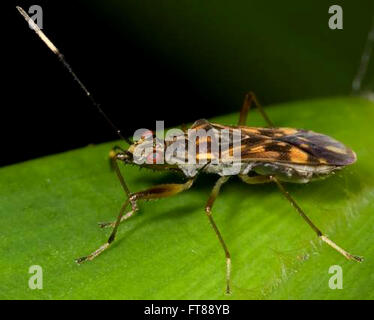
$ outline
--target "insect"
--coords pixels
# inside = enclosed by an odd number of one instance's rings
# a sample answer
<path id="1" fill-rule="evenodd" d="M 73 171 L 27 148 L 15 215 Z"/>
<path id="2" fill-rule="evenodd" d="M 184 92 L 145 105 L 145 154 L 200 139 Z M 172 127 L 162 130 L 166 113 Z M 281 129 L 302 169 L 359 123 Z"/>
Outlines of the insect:
<path id="1" fill-rule="evenodd" d="M 229 132 L 240 131 L 239 147 L 229 146 L 226 156 L 239 152 L 239 156 L 230 165 L 239 164 L 238 170 L 227 173 L 227 164 L 223 166 L 225 153 L 213 154 L 212 149 L 212 139 L 205 139 L 208 147 L 205 151 L 198 150 L 194 160 L 207 159 L 206 163 L 200 166 L 200 160 L 193 164 L 185 162 L 176 162 L 159 164 L 157 160 L 158 154 L 155 150 L 157 140 L 153 133 L 149 134 L 151 146 L 143 156 L 151 161 L 139 165 L 151 169 L 177 171 L 185 176 L 186 182 L 179 184 L 161 184 L 139 192 L 131 193 L 117 163 L 132 164 L 136 163 L 135 154 L 136 148 L 148 138 L 144 136 L 135 142 L 125 138 L 103 111 L 83 84 L 75 74 L 61 53 L 30 18 L 22 8 L 16 7 L 37 34 L 58 57 L 96 107 L 121 138 L 131 145 L 126 150 L 115 146 L 110 153 L 111 162 L 121 185 L 127 197 L 115 221 L 100 224 L 101 227 L 111 227 L 112 231 L 106 243 L 90 254 L 76 260 L 77 264 L 92 260 L 106 250 L 115 239 L 119 225 L 134 215 L 138 209 L 138 201 L 170 197 L 191 188 L 197 176 L 202 172 L 218 174 L 219 177 L 210 194 L 205 206 L 205 213 L 215 233 L 224 252 L 226 260 L 226 293 L 231 293 L 231 256 L 223 237 L 214 220 L 212 212 L 213 205 L 220 191 L 222 185 L 228 181 L 232 175 L 238 175 L 243 182 L 251 184 L 274 183 L 301 216 L 310 226 L 321 240 L 350 260 L 361 262 L 363 258 L 349 253 L 328 238 L 308 217 L 283 186 L 283 182 L 305 183 L 318 179 L 327 177 L 333 173 L 356 161 L 356 156 L 353 151 L 331 137 L 311 131 L 291 128 L 278 128 L 274 126 L 253 93 L 247 93 L 240 114 L 237 126 L 226 126 L 203 120 L 196 121 L 190 129 L 210 131 L 214 135 L 218 135 L 225 130 Z M 245 125 L 248 113 L 252 104 L 256 106 L 267 123 L 268 127 L 249 127 Z M 186 130 L 175 139 L 187 142 L 192 142 Z"/>

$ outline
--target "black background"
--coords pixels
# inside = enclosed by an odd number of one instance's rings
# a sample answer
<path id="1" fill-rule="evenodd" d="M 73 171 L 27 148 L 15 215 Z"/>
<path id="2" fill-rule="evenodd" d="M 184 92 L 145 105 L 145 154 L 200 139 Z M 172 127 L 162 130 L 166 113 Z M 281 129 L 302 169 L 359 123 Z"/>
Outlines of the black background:
<path id="1" fill-rule="evenodd" d="M 291 64 L 283 66 L 290 74 L 274 72 L 274 76 L 252 73 L 250 67 L 240 75 L 243 79 L 242 85 L 226 89 L 236 98 L 232 99 L 225 95 L 226 76 L 215 78 L 203 87 L 199 74 L 186 71 L 188 67 L 179 64 L 161 50 L 153 50 L 125 19 L 120 22 L 107 12 L 101 11 L 99 6 L 83 0 L 74 2 L 38 1 L 43 9 L 44 31 L 62 52 L 75 71 L 123 134 L 130 137 L 137 128 L 155 129 L 155 120 L 165 120 L 166 127 L 170 127 L 239 110 L 245 91 L 254 90 L 265 104 L 283 102 L 294 99 L 341 94 L 349 94 L 351 81 L 356 71 L 371 22 L 372 8 L 366 5 L 371 1 L 344 2 L 346 22 L 344 33 L 334 32 L 327 28 L 327 7 L 332 4 L 324 1 L 306 1 L 304 9 L 294 1 L 288 1 L 284 5 L 296 22 L 289 29 L 307 44 L 321 37 L 317 34 L 308 41 L 308 29 L 298 29 L 297 21 L 309 20 L 310 33 L 320 29 L 327 35 L 323 49 L 313 52 L 313 63 L 321 61 L 321 68 L 312 74 L 309 61 L 297 60 L 300 55 L 295 44 L 295 57 L 290 57 Z M 116 135 L 91 105 L 88 99 L 55 57 L 29 28 L 14 6 L 19 4 L 26 9 L 35 2 L 18 1 L 3 9 L 5 18 L 2 29 L 2 53 L 6 55 L 2 62 L 2 105 L 1 128 L 2 141 L 1 166 L 88 145 L 117 139 Z M 219 66 L 213 53 L 224 48 L 210 48 L 208 44 L 195 50 L 206 58 L 200 62 L 203 67 L 209 59 Z M 261 50 L 273 52 L 274 56 L 280 53 L 270 48 L 252 48 L 257 57 L 251 62 L 254 67 L 269 62 L 262 59 Z M 280 17 L 269 8 L 269 12 L 286 24 L 294 20 Z M 307 68 L 303 81 L 294 76 L 304 74 L 297 62 Z M 334 52 L 334 47 L 340 47 L 329 61 L 323 54 Z M 156 31 L 149 26 L 149 38 Z M 227 62 L 237 64 L 240 70 L 241 61 Z M 285 44 L 290 36 L 284 33 Z M 160 28 L 168 28 L 159 21 Z M 319 20 L 316 25 L 310 25 L 314 20 Z M 272 23 L 270 18 L 263 23 Z M 252 39 L 242 39 L 248 43 Z M 247 19 L 254 15 L 250 12 Z M 218 70 L 212 70 L 213 76 Z M 299 45 L 300 50 L 306 46 Z"/>
<path id="2" fill-rule="evenodd" d="M 91 11 L 89 6 L 78 1 L 74 2 L 74 10 L 68 10 L 58 1 L 42 1 L 44 20 L 44 31 L 61 51 L 75 71 L 108 115 L 124 134 L 130 136 L 138 128 L 155 128 L 155 120 L 164 120 L 167 126 L 179 125 L 183 122 L 193 122 L 197 113 L 202 117 L 212 117 L 215 109 L 224 109 L 220 102 L 207 95 L 194 85 L 193 79 L 189 79 L 162 58 L 140 46 L 135 38 L 124 30 L 118 31 L 118 27 L 95 11 Z M 6 116 L 2 118 L 2 133 L 4 148 L 1 159 L 2 164 L 8 164 L 80 147 L 92 143 L 98 143 L 119 138 L 94 109 L 87 98 L 56 58 L 30 29 L 14 7 L 10 12 L 11 18 L 12 46 L 2 50 L 9 50 L 11 69 L 4 93 L 7 98 L 2 106 Z M 30 3 L 21 1 L 26 10 Z M 188 113 L 180 112 L 187 109 Z"/>

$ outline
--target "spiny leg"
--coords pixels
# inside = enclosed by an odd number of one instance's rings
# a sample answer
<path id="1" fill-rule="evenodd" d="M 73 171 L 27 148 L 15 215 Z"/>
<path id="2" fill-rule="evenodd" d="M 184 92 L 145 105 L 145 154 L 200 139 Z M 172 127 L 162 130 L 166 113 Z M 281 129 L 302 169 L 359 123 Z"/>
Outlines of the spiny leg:
<path id="1" fill-rule="evenodd" d="M 214 230 L 224 251 L 226 258 L 226 293 L 230 295 L 231 289 L 230 290 L 231 271 L 231 257 L 227 247 L 219 230 L 212 216 L 212 209 L 214 202 L 218 195 L 221 187 L 229 178 L 227 175 L 223 177 L 219 178 L 212 190 L 209 198 L 206 204 L 205 211 L 210 223 Z"/>
<path id="2" fill-rule="evenodd" d="M 109 156 L 111 163 L 111 167 L 114 169 L 121 184 L 121 185 L 128 197 L 130 196 L 130 192 L 125 182 L 118 165 L 117 161 L 119 161 L 123 160 L 126 155 L 126 151 L 121 148 L 122 147 L 114 146 L 111 151 L 110 150 Z M 133 216 L 133 214 L 137 211 L 137 207 L 135 205 L 135 209 L 132 210 L 128 212 L 122 216 L 119 223 L 121 223 L 129 218 Z M 113 222 L 100 222 L 98 223 L 101 228 L 114 227 L 116 223 L 116 221 L 111 221 Z M 121 152 L 115 152 L 119 150 Z"/>
<path id="3" fill-rule="evenodd" d="M 255 94 L 252 92 L 250 92 L 245 95 L 245 98 L 241 110 L 238 125 L 242 126 L 246 125 L 247 118 L 252 102 L 255 104 L 264 119 L 267 123 L 269 127 L 274 127 L 273 123 L 272 122 L 269 118 L 261 105 L 258 101 Z"/>
<path id="4" fill-rule="evenodd" d="M 283 194 L 290 202 L 302 217 L 316 233 L 318 237 L 330 246 L 340 253 L 349 260 L 353 260 L 358 262 L 362 262 L 364 258 L 357 256 L 353 255 L 343 249 L 336 244 L 320 231 L 306 215 L 303 211 L 298 205 L 295 201 L 285 189 L 278 179 L 274 176 L 270 176 L 270 179 L 277 184 L 278 187 Z"/>
<path id="5" fill-rule="evenodd" d="M 131 195 L 130 199 L 133 199 L 133 201 L 144 200 L 149 200 L 159 198 L 168 197 L 189 189 L 193 183 L 193 179 L 189 179 L 185 184 L 167 184 L 155 186 L 150 188 L 144 191 L 138 192 Z M 131 217 L 139 209 L 135 204 L 131 210 L 121 217 L 119 224 L 125 220 Z M 115 227 L 116 221 L 111 222 L 103 222 L 99 224 L 101 228 L 111 227 Z"/>
<path id="6" fill-rule="evenodd" d="M 110 244 L 114 241 L 117 231 L 119 225 L 121 221 L 126 208 L 129 203 L 131 203 L 132 209 L 129 214 L 131 216 L 133 212 L 137 211 L 137 200 L 148 200 L 161 198 L 168 197 L 189 189 L 192 185 L 194 180 L 190 178 L 186 183 L 182 184 L 165 184 L 152 187 L 143 191 L 138 192 L 131 194 L 121 208 L 120 212 L 114 225 L 114 227 L 109 238 L 107 242 L 100 247 L 89 255 L 85 257 L 80 258 L 76 260 L 77 263 L 81 263 L 88 260 L 92 260 L 108 248 Z"/>

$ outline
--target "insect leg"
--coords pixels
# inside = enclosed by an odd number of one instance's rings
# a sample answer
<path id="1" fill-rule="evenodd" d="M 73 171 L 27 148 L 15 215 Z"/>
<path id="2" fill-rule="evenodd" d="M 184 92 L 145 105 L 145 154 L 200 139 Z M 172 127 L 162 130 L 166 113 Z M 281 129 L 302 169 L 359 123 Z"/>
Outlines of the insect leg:
<path id="1" fill-rule="evenodd" d="M 212 207 L 214 202 L 217 197 L 221 187 L 229 178 L 227 175 L 223 177 L 219 178 L 214 187 L 207 202 L 205 207 L 205 211 L 210 223 L 214 230 L 225 253 L 226 259 L 226 294 L 230 294 L 231 290 L 230 289 L 231 267 L 231 259 L 230 254 L 221 234 L 212 216 Z"/>
<path id="2" fill-rule="evenodd" d="M 109 156 L 111 162 L 111 166 L 115 171 L 118 178 L 123 189 L 128 197 L 130 196 L 130 192 L 128 187 L 122 175 L 118 165 L 117 161 L 121 159 L 121 157 L 123 154 L 122 152 L 118 153 L 115 151 L 119 149 L 123 151 L 123 150 L 118 147 L 115 147 L 110 151 Z"/>
<path id="3" fill-rule="evenodd" d="M 184 123 L 182 123 L 181 126 L 182 131 L 186 133 L 188 130 L 188 128 L 186 124 Z"/>
<path id="4" fill-rule="evenodd" d="M 340 253 L 349 260 L 354 260 L 358 262 L 362 262 L 364 258 L 357 256 L 353 255 L 343 249 L 336 244 L 320 231 L 306 215 L 303 211 L 298 205 L 295 201 L 285 189 L 283 186 L 276 177 L 270 175 L 270 179 L 275 182 L 280 190 L 302 217 L 316 233 L 318 237 L 330 246 Z"/>
<path id="5" fill-rule="evenodd" d="M 120 209 L 120 212 L 117 218 L 116 223 L 112 232 L 107 242 L 101 246 L 96 250 L 89 255 L 87 256 L 81 257 L 75 260 L 78 264 L 90 260 L 92 260 L 100 254 L 109 247 L 112 241 L 113 242 L 120 222 L 124 212 L 126 208 L 130 202 L 130 199 L 127 199 Z M 133 202 L 132 205 L 134 206 Z M 135 209 L 132 210 L 135 211 Z"/>
<path id="6" fill-rule="evenodd" d="M 110 168 L 113 170 L 115 170 L 115 166 L 114 162 L 117 158 L 117 154 L 124 153 L 126 153 L 126 151 L 122 148 L 119 146 L 113 146 L 109 153 L 109 158 L 108 156 Z"/>
<path id="7" fill-rule="evenodd" d="M 258 101 L 255 94 L 252 92 L 250 92 L 245 95 L 245 98 L 241 110 L 238 124 L 239 126 L 243 126 L 246 124 L 248 113 L 252 103 L 253 102 L 256 106 L 264 119 L 267 123 L 269 127 L 274 127 L 273 123 L 272 122 L 269 118 L 261 105 Z"/>
<path id="8" fill-rule="evenodd" d="M 138 192 L 130 195 L 130 200 L 135 202 L 139 200 L 149 200 L 159 198 L 167 197 L 171 196 L 188 189 L 192 186 L 193 180 L 194 179 L 190 179 L 184 184 L 167 184 L 155 186 L 148 189 L 144 191 Z M 138 209 L 136 205 L 127 213 L 120 218 L 119 224 L 125 220 L 131 217 Z M 102 222 L 98 224 L 102 228 L 111 227 L 115 227 L 116 221 L 111 222 Z"/>
<path id="9" fill-rule="evenodd" d="M 119 225 L 122 220 L 123 222 L 123 216 L 126 219 L 133 215 L 133 213 L 138 210 L 137 205 L 137 200 L 148 200 L 160 198 L 168 197 L 189 189 L 192 185 L 194 180 L 190 178 L 186 183 L 182 184 L 170 184 L 158 185 L 150 188 L 146 190 L 130 194 L 128 198 L 121 208 L 120 212 L 115 222 L 114 227 L 109 237 L 107 242 L 89 255 L 75 260 L 78 264 L 88 260 L 92 260 L 108 248 L 110 244 L 114 241 L 117 231 Z M 124 216 L 125 210 L 129 203 L 131 204 L 132 210 Z"/>
<path id="10" fill-rule="evenodd" d="M 109 153 L 110 164 L 111 168 L 115 171 L 118 178 L 128 198 L 129 198 L 130 194 L 130 192 L 124 179 L 119 168 L 117 161 L 121 160 L 121 157 L 127 152 L 118 146 L 114 146 Z M 101 228 L 110 227 L 114 227 L 115 225 L 115 221 L 113 222 L 100 222 L 98 223 Z M 125 220 L 126 220 L 131 217 L 136 210 L 131 210 L 131 211 L 125 214 L 121 217 L 120 223 Z M 116 152 L 119 150 L 121 152 Z"/>
<path id="11" fill-rule="evenodd" d="M 137 211 L 137 207 L 136 206 L 135 210 L 132 210 L 123 215 L 122 216 L 119 223 L 120 224 L 124 221 L 128 219 L 133 216 L 133 214 Z M 103 228 L 114 227 L 116 223 L 116 221 L 113 221 L 109 222 L 99 222 L 98 224 L 100 228 Z"/>

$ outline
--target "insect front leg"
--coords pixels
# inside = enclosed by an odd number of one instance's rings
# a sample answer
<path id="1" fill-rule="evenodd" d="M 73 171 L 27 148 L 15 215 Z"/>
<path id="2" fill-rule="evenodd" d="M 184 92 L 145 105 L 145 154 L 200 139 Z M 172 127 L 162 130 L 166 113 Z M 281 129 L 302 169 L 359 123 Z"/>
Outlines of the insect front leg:
<path id="1" fill-rule="evenodd" d="M 212 216 L 212 209 L 214 202 L 218 195 L 221 187 L 229 178 L 227 175 L 223 177 L 219 178 L 214 187 L 206 204 L 205 211 L 211 225 L 215 232 L 224 251 L 226 258 L 226 293 L 230 295 L 231 289 L 230 290 L 231 273 L 231 257 L 228 249 L 218 228 Z"/>
<path id="2" fill-rule="evenodd" d="M 76 260 L 77 263 L 81 263 L 88 260 L 92 260 L 108 248 L 115 238 L 119 224 L 123 221 L 123 217 L 128 218 L 133 215 L 133 213 L 137 211 L 137 201 L 142 200 L 149 200 L 161 198 L 168 197 L 189 189 L 192 185 L 194 180 L 190 178 L 186 183 L 180 184 L 168 184 L 158 185 L 142 191 L 134 193 L 130 193 L 128 198 L 121 208 L 120 212 L 116 220 L 112 231 L 109 237 L 107 242 L 100 247 L 89 255 Z M 130 203 L 133 209 L 128 213 L 124 216 L 125 209 Z M 127 187 L 126 184 L 122 185 Z"/>
<path id="3" fill-rule="evenodd" d="M 357 256 L 353 255 L 348 252 L 336 244 L 320 231 L 314 224 L 306 215 L 303 211 L 298 205 L 295 201 L 285 189 L 278 179 L 274 176 L 270 176 L 270 179 L 274 182 L 275 182 L 278 187 L 283 194 L 290 202 L 302 217 L 316 233 L 319 238 L 333 248 L 340 253 L 349 260 L 353 260 L 358 262 L 362 262 L 364 258 Z"/>
<path id="4" fill-rule="evenodd" d="M 100 254 L 109 247 L 110 244 L 114 241 L 117 230 L 122 217 L 124 212 L 130 201 L 128 198 L 122 206 L 113 230 L 107 242 L 101 246 L 96 250 L 89 255 L 87 256 L 81 257 L 75 260 L 78 264 L 90 260 L 92 260 Z"/>
<path id="5" fill-rule="evenodd" d="M 118 161 L 122 160 L 125 155 L 126 151 L 122 149 L 122 148 L 118 146 L 114 146 L 109 153 L 110 164 L 111 168 L 115 171 L 120 183 L 128 198 L 130 197 L 130 192 L 128 187 L 120 170 L 118 165 Z M 136 212 L 137 208 L 136 206 L 133 206 L 133 210 L 132 210 L 125 214 L 121 217 L 120 223 L 129 218 Z M 114 222 L 100 222 L 98 223 L 101 228 L 110 227 L 114 227 L 116 222 L 117 221 L 112 221 Z"/>
<path id="6" fill-rule="evenodd" d="M 126 151 L 115 145 L 109 153 L 110 163 L 111 161 L 111 166 L 115 171 L 118 178 L 123 189 L 128 197 L 130 196 L 130 192 L 128 187 L 122 175 L 118 165 L 118 161 L 123 161 L 123 160 L 126 156 Z M 120 150 L 120 153 L 115 151 Z"/>
<path id="7" fill-rule="evenodd" d="M 238 123 L 239 126 L 243 126 L 246 125 L 248 113 L 250 109 L 252 102 L 254 103 L 260 112 L 262 116 L 267 123 L 269 127 L 274 127 L 273 123 L 272 122 L 269 118 L 261 105 L 258 101 L 255 94 L 252 92 L 248 92 L 245 96 L 242 108 L 241 109 L 240 115 Z"/>

